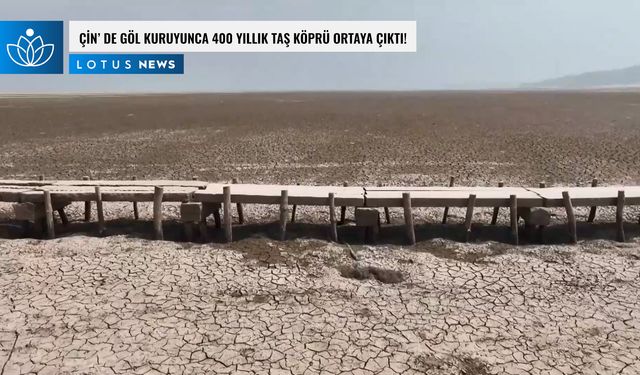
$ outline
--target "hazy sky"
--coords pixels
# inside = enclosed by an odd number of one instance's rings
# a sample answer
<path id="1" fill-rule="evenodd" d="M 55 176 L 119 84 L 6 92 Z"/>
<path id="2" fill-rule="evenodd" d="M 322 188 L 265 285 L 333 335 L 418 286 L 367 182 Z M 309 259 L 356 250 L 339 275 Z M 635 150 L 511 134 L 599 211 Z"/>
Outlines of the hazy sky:
<path id="1" fill-rule="evenodd" d="M 0 76 L 0 92 L 59 92 L 80 91 L 99 92 L 164 91 L 370 90 L 501 88 L 568 74 L 623 67 L 640 63 L 640 1 L 634 0 L 308 0 L 122 0 L 98 1 L 76 0 L 4 0 L 0 17 L 6 20 L 34 19 L 91 20 L 143 19 L 184 20 L 417 20 L 418 53 L 356 53 L 201 53 L 185 55 L 185 76 Z"/>

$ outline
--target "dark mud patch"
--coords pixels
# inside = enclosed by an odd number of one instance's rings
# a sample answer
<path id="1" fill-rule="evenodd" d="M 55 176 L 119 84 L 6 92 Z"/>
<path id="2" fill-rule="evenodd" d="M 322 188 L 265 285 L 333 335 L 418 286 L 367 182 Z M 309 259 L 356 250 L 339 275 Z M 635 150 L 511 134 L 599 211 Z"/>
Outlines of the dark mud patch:
<path id="1" fill-rule="evenodd" d="M 226 247 L 235 251 L 242 253 L 244 259 L 248 261 L 252 261 L 261 266 L 269 266 L 277 264 L 282 264 L 292 266 L 297 265 L 305 267 L 309 265 L 309 261 L 306 257 L 306 254 L 314 250 L 320 249 L 326 246 L 326 243 L 319 241 L 299 241 L 297 240 L 280 242 L 265 238 L 252 238 L 231 243 Z"/>
<path id="2" fill-rule="evenodd" d="M 415 261 L 412 259 L 398 259 L 397 263 L 398 262 L 400 264 L 415 264 Z"/>
<path id="3" fill-rule="evenodd" d="M 354 311 L 355 315 L 361 317 L 366 318 L 370 317 L 374 315 L 372 311 L 370 309 L 365 307 Z"/>
<path id="4" fill-rule="evenodd" d="M 459 364 L 461 374 L 470 375 L 489 375 L 489 369 L 487 365 L 479 359 L 475 358 L 468 357 L 458 358 Z"/>
<path id="5" fill-rule="evenodd" d="M 257 303 L 264 303 L 268 302 L 273 298 L 269 295 L 263 294 L 259 294 L 254 296 L 253 297 L 251 300 L 252 302 Z"/>
<path id="6" fill-rule="evenodd" d="M 426 241 L 417 244 L 415 247 L 415 251 L 429 253 L 439 258 L 471 263 L 476 263 L 480 264 L 485 263 L 492 263 L 490 258 L 508 253 L 514 246 L 500 243 L 490 243 L 486 248 L 480 249 L 470 249 L 462 251 L 460 247 L 443 241 Z"/>
<path id="7" fill-rule="evenodd" d="M 414 369 L 426 374 L 447 374 L 470 375 L 486 375 L 490 374 L 489 368 L 485 363 L 478 359 L 465 356 L 461 357 L 452 356 L 444 358 L 439 358 L 432 355 L 423 354 L 416 357 L 413 362 Z"/>
<path id="8" fill-rule="evenodd" d="M 371 266 L 349 265 L 344 265 L 338 268 L 342 277 L 360 280 L 367 280 L 374 279 L 385 284 L 395 284 L 404 281 L 405 278 L 401 271 L 387 269 Z"/>
<path id="9" fill-rule="evenodd" d="M 235 250 L 241 252 L 244 258 L 249 261 L 255 261 L 258 265 L 267 266 L 277 264 L 286 264 L 287 260 L 283 255 L 279 247 L 273 245 L 264 240 L 245 240 L 234 244 L 230 247 Z"/>
<path id="10" fill-rule="evenodd" d="M 551 248 L 540 248 L 533 250 L 528 250 L 526 249 L 520 252 L 522 255 L 538 259 L 546 263 L 559 264 L 571 264 L 575 262 L 575 252 L 567 249 L 553 247 Z"/>

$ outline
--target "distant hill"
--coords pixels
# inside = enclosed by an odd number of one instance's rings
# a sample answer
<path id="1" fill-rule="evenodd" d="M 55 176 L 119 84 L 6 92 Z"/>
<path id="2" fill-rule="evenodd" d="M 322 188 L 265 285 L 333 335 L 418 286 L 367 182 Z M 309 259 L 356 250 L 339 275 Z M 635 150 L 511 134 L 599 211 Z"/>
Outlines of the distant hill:
<path id="1" fill-rule="evenodd" d="M 640 87 L 640 65 L 635 65 L 626 68 L 602 71 L 595 71 L 574 75 L 570 75 L 522 85 L 523 88 L 551 88 L 570 89 L 593 88 L 622 87 Z"/>

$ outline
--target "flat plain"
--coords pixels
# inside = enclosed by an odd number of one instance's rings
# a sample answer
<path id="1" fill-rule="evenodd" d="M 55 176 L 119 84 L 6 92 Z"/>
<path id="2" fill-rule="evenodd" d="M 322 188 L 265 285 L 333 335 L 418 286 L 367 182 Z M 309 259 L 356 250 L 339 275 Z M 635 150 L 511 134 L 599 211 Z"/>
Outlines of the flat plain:
<path id="1" fill-rule="evenodd" d="M 640 92 L 491 92 L 487 93 L 467 92 L 380 93 L 193 94 L 188 95 L 22 97 L 0 98 L 0 176 L 24 177 L 40 174 L 61 178 L 77 178 L 85 174 L 100 178 L 154 177 L 189 178 L 194 175 L 206 180 L 227 180 L 236 176 L 246 182 L 387 183 L 446 184 L 450 175 L 456 176 L 460 184 L 496 184 L 500 178 L 517 185 L 535 184 L 543 180 L 549 183 L 586 183 L 596 176 L 604 183 L 637 183 L 640 179 Z"/>
<path id="2" fill-rule="evenodd" d="M 339 229 L 347 243 L 327 243 L 327 212 L 299 206 L 297 225 L 290 225 L 290 241 L 275 240 L 273 221 L 277 220 L 278 207 L 245 206 L 246 225 L 234 227 L 237 242 L 222 245 L 214 232 L 212 244 L 183 243 L 179 225 L 168 221 L 165 241 L 150 241 L 151 205 L 140 204 L 142 222 L 132 222 L 130 203 L 105 203 L 109 237 L 99 238 L 94 224 L 82 223 L 82 204 L 70 206 L 71 229 L 59 228 L 60 239 L 0 239 L 0 373 L 169 374 L 231 373 L 236 374 L 640 374 L 640 228 L 637 208 L 625 212 L 627 243 L 614 243 L 613 208 L 599 208 L 595 225 L 585 223 L 589 208 L 577 208 L 580 243 L 568 246 L 563 210 L 554 210 L 546 244 L 509 245 L 508 212 L 501 210 L 498 227 L 489 226 L 491 209 L 474 212 L 474 235 L 470 243 L 459 242 L 464 210 L 451 209 L 449 226 L 441 227 L 442 209 L 416 210 L 418 245 L 402 245 L 402 225 L 383 226 L 379 246 L 361 245 L 351 224 Z M 248 183 L 443 185 L 454 175 L 457 184 L 496 186 L 499 180 L 515 186 L 588 185 L 595 176 L 604 185 L 640 183 L 640 92 L 384 92 L 376 93 L 303 93 L 0 97 L 0 175 L 4 178 L 49 178 L 76 179 L 86 175 L 100 179 L 173 178 L 227 181 L 234 177 Z M 3 232 L 12 228 L 10 207 L 0 206 Z M 177 219 L 178 206 L 164 205 L 165 217 Z M 393 224 L 402 223 L 402 211 L 391 211 Z"/>

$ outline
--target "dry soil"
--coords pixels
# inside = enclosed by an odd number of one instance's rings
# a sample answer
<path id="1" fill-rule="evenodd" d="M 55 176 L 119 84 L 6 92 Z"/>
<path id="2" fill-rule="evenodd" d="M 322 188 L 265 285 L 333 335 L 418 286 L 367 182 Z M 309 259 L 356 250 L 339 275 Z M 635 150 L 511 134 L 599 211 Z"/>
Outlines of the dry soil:
<path id="1" fill-rule="evenodd" d="M 131 204 L 106 203 L 109 237 L 99 238 L 94 224 L 83 224 L 81 203 L 69 208 L 72 226 L 58 229 L 62 238 L 46 241 L 31 239 L 0 239 L 0 373 L 177 374 L 189 373 L 330 374 L 640 374 L 640 248 L 637 210 L 626 210 L 628 243 L 612 243 L 612 209 L 599 209 L 597 224 L 579 224 L 580 244 L 568 247 L 562 210 L 554 211 L 545 245 L 508 246 L 507 212 L 501 212 L 498 227 L 487 226 L 492 210 L 477 210 L 474 215 L 474 234 L 469 245 L 459 242 L 464 211 L 452 208 L 449 227 L 440 227 L 441 209 L 416 211 L 418 245 L 402 246 L 402 226 L 384 226 L 380 246 L 360 245 L 356 229 L 346 225 L 338 234 L 351 245 L 327 243 L 326 211 L 298 207 L 299 224 L 290 226 L 291 241 L 276 242 L 272 223 L 277 217 L 277 207 L 245 207 L 247 224 L 233 228 L 239 241 L 225 246 L 212 228 L 213 244 L 182 243 L 180 227 L 169 222 L 164 229 L 169 241 L 150 241 L 150 223 L 131 223 Z M 535 92 L 533 93 L 299 93 L 0 98 L 0 177 L 98 178 L 198 178 L 225 182 L 236 176 L 246 182 L 330 184 L 409 184 L 444 185 L 454 175 L 458 184 L 494 185 L 501 180 L 514 185 L 588 184 L 594 176 L 604 184 L 640 184 L 640 93 Z M 6 220 L 1 227 L 9 238 L 17 228 Z M 166 218 L 176 218 L 177 206 L 165 205 Z M 141 205 L 142 220 L 150 219 L 150 205 Z M 583 223 L 589 210 L 580 207 L 576 217 Z M 392 221 L 399 224 L 403 213 L 392 209 Z M 10 218 L 11 208 L 3 205 L 0 214 Z"/>

